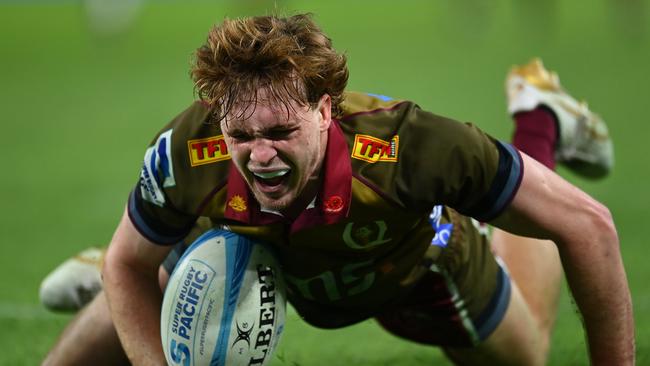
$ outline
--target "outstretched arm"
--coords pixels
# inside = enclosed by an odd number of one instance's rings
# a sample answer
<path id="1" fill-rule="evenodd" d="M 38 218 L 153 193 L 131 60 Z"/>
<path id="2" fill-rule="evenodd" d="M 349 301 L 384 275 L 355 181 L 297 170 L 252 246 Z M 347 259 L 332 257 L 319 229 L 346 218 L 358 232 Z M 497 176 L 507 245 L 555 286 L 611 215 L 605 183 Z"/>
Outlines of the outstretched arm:
<path id="1" fill-rule="evenodd" d="M 634 365 L 634 327 L 630 294 L 619 248 L 619 242 L 614 224 L 608 209 L 531 158 L 523 154 L 524 176 L 519 189 L 508 209 L 490 224 L 519 235 L 553 240 L 557 245 L 568 281 L 583 318 L 588 340 L 591 362 L 595 365 Z"/>
<path id="2" fill-rule="evenodd" d="M 165 361 L 162 349 L 160 333 L 160 312 L 162 300 L 162 296 L 158 282 L 158 270 L 159 266 L 171 249 L 171 246 L 162 246 L 154 244 L 142 236 L 135 228 L 125 211 L 109 247 L 105 258 L 103 270 L 103 278 L 112 318 L 125 351 L 133 365 L 165 365 Z"/>

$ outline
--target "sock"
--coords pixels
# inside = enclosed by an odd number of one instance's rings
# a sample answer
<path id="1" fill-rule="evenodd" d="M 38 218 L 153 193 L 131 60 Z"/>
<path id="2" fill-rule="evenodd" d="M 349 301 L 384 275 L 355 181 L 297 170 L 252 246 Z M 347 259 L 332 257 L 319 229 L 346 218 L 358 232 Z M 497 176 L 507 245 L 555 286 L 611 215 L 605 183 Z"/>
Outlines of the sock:
<path id="1" fill-rule="evenodd" d="M 543 107 L 539 107 L 531 111 L 517 113 L 513 115 L 516 126 L 513 137 L 513 145 L 522 151 L 550 169 L 554 171 L 556 163 L 554 151 L 558 136 L 558 129 L 556 120 L 554 114 L 549 110 Z"/>

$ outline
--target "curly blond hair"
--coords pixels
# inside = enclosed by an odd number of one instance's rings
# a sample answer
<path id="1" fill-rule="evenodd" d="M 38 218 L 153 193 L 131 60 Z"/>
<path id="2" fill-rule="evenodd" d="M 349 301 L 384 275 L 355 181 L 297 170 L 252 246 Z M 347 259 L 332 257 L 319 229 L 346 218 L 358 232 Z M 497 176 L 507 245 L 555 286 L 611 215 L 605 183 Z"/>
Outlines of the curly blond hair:
<path id="1" fill-rule="evenodd" d="M 269 103 L 279 103 L 289 110 L 292 100 L 301 105 L 315 107 L 322 95 L 327 94 L 332 97 L 332 111 L 334 116 L 340 115 L 340 107 L 348 77 L 348 72 L 345 55 L 336 52 L 332 47 L 332 42 L 313 21 L 310 14 L 301 14 L 289 17 L 264 16 L 225 20 L 210 31 L 206 43 L 196 51 L 194 63 L 191 72 L 197 96 L 213 108 L 215 121 L 220 121 L 237 105 L 246 103 L 237 118 L 241 118 L 253 108 L 258 100 L 258 90 L 264 87 Z"/>

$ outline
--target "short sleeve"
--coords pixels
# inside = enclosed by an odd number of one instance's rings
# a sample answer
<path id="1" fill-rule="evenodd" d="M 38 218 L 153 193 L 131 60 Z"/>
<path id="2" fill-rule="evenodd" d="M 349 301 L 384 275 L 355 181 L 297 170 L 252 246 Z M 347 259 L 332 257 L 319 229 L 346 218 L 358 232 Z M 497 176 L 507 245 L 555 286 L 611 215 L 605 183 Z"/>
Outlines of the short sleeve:
<path id="1" fill-rule="evenodd" d="M 519 187 L 523 173 L 520 153 L 512 146 L 494 139 L 470 123 L 462 123 L 426 112 L 413 105 L 405 116 L 409 123 L 404 123 L 400 132 L 400 144 L 404 147 L 398 175 L 397 189 L 403 200 L 419 207 L 440 204 L 449 206 L 464 214 L 485 222 L 499 215 L 510 202 Z"/>
<path id="2" fill-rule="evenodd" d="M 157 244 L 166 245 L 174 244 L 183 239 L 192 228 L 199 214 L 198 210 L 206 192 L 210 191 L 212 187 L 206 184 L 200 185 L 202 181 L 200 178 L 204 172 L 193 168 L 188 158 L 188 142 L 194 135 L 217 133 L 209 129 L 204 122 L 210 111 L 201 103 L 194 103 L 160 131 L 145 152 L 138 182 L 130 194 L 128 201 L 128 215 L 135 227 L 144 237 Z"/>

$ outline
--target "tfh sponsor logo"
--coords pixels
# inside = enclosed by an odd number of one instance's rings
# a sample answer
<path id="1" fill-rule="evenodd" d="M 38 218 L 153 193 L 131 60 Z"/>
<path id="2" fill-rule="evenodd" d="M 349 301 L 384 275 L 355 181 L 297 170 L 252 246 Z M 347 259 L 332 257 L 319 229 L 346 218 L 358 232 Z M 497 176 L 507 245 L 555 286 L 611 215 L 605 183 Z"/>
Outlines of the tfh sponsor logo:
<path id="1" fill-rule="evenodd" d="M 373 163 L 380 162 L 397 162 L 399 142 L 399 138 L 396 134 L 390 141 L 385 141 L 371 136 L 356 134 L 352 154 L 353 158 Z"/>
<path id="2" fill-rule="evenodd" d="M 196 139 L 187 141 L 191 166 L 197 166 L 216 162 L 231 159 L 223 135 L 216 136 L 202 139 Z"/>

